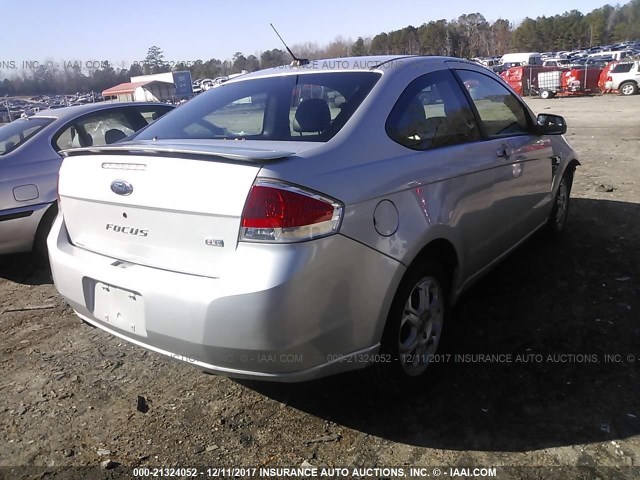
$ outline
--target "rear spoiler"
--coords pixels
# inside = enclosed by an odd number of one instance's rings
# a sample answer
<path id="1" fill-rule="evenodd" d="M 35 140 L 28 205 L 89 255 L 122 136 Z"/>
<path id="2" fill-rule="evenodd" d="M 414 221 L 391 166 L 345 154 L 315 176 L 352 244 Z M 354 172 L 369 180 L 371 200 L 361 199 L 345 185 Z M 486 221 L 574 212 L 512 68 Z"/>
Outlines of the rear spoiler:
<path id="1" fill-rule="evenodd" d="M 123 143 L 119 144 L 61 150 L 59 153 L 65 157 L 85 155 L 102 155 L 167 156 L 180 155 L 190 158 L 214 158 L 258 163 L 266 161 L 282 159 L 294 156 L 295 152 L 257 149 L 252 148 L 183 144 L 149 144 Z"/>

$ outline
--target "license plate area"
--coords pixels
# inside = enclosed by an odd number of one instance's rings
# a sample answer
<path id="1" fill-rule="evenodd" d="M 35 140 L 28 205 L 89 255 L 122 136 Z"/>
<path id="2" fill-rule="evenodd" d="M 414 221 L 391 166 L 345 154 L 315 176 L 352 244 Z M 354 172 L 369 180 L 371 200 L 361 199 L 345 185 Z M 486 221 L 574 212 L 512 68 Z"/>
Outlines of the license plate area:
<path id="1" fill-rule="evenodd" d="M 96 318 L 112 327 L 137 335 L 146 337 L 147 333 L 145 327 L 144 306 L 143 298 L 139 293 L 123 289 L 97 281 L 94 288 L 94 304 L 93 313 Z"/>

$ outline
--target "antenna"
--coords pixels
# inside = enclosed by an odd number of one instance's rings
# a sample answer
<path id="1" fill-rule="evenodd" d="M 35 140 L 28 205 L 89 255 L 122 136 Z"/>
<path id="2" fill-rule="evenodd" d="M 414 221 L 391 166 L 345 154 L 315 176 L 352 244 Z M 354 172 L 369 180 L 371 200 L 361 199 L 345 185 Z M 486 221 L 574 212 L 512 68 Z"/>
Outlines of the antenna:
<path id="1" fill-rule="evenodd" d="M 292 67 L 297 67 L 309 64 L 309 59 L 297 58 L 295 55 L 287 45 L 278 32 L 271 22 L 270 25 L 276 34 L 283 44 L 290 55 L 293 59 L 292 63 L 291 64 Z"/>

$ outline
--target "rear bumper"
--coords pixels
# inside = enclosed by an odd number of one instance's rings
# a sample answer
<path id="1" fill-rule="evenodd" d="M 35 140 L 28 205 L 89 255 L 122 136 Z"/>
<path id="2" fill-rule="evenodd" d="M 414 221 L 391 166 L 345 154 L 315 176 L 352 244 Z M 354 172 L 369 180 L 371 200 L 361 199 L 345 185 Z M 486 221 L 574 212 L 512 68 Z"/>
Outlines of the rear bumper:
<path id="1" fill-rule="evenodd" d="M 48 239 L 49 254 L 55 286 L 80 317 L 103 330 L 141 346 L 212 372 L 234 377 L 279 381 L 303 381 L 366 366 L 377 351 L 391 301 L 405 268 L 400 263 L 348 238 L 338 235 L 303 243 L 288 245 L 239 244 L 234 255 L 237 273 L 223 278 L 212 278 L 179 273 L 132 264 L 118 264 L 117 260 L 75 247 L 70 243 L 62 215 L 58 215 Z M 131 295 L 133 308 L 121 307 L 117 304 L 128 300 L 109 300 L 111 306 L 105 311 L 102 289 Z"/>

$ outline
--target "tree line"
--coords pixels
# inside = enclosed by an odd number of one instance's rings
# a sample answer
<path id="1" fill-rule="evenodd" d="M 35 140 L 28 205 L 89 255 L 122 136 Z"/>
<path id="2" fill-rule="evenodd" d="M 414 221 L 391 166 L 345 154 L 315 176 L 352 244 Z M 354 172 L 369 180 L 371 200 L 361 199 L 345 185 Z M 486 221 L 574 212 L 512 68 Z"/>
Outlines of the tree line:
<path id="1" fill-rule="evenodd" d="M 546 51 L 573 50 L 627 40 L 640 39 L 640 0 L 633 0 L 622 6 L 605 5 L 585 15 L 576 10 L 549 17 L 526 18 L 517 26 L 503 18 L 489 23 L 481 13 L 464 14 L 453 20 L 442 19 L 379 34 L 372 37 L 359 37 L 354 41 L 348 38 L 338 37 L 328 44 L 322 46 L 311 42 L 293 45 L 292 49 L 299 57 L 313 59 L 382 54 L 405 55 L 444 55 L 465 58 L 484 56 L 499 56 L 510 51 Z M 83 71 L 78 67 L 61 69 L 48 65 L 41 65 L 31 72 L 22 72 L 0 81 L 0 95 L 26 95 L 100 91 L 120 83 L 128 82 L 132 76 L 165 72 L 189 70 L 193 78 L 213 78 L 243 71 L 250 71 L 288 64 L 291 59 L 285 51 L 277 48 L 246 56 L 241 52 L 236 52 L 232 59 L 222 60 L 217 59 L 199 60 L 189 64 L 181 63 L 171 65 L 165 61 L 161 47 L 151 46 L 143 64 L 134 64 L 128 68 L 116 68 L 107 64 L 98 69 Z"/>
<path id="2" fill-rule="evenodd" d="M 376 35 L 369 41 L 358 37 L 351 50 L 359 54 L 402 54 L 447 55 L 465 58 L 488 56 L 500 56 L 511 51 L 528 51 L 537 52 L 571 50 L 609 44 L 621 41 L 640 39 L 640 0 L 633 0 L 623 6 L 606 5 L 585 15 L 576 10 L 549 17 L 526 18 L 516 27 L 506 19 L 499 19 L 491 23 L 478 13 L 463 15 L 452 21 L 442 20 L 427 22 L 418 27 L 409 26 L 399 30 Z"/>

